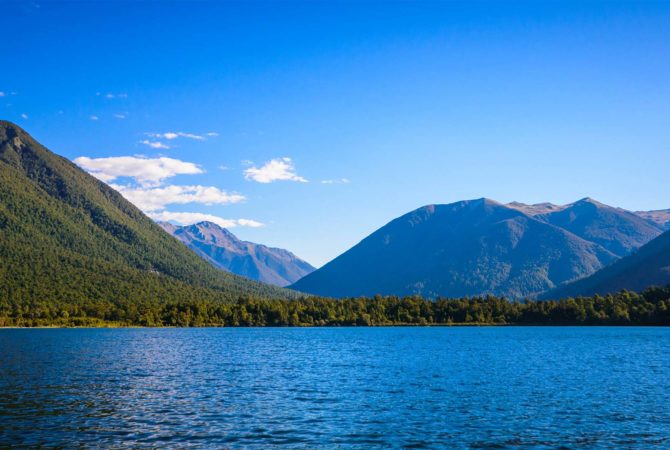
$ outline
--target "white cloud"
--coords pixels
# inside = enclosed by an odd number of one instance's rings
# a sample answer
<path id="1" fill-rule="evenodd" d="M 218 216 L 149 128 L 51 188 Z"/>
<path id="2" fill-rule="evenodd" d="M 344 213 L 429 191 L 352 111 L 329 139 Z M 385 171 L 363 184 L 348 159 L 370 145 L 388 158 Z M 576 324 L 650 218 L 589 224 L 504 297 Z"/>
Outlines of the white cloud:
<path id="1" fill-rule="evenodd" d="M 324 184 L 346 184 L 350 183 L 350 180 L 346 178 L 341 178 L 339 179 L 334 179 L 322 180 L 321 183 Z"/>
<path id="2" fill-rule="evenodd" d="M 248 219 L 237 219 L 236 221 L 238 225 L 243 226 L 255 228 L 262 227 L 266 225 L 262 223 L 254 220 Z"/>
<path id="3" fill-rule="evenodd" d="M 114 117 L 117 119 L 125 119 L 126 117 L 126 115 L 125 114 L 121 114 L 117 113 L 118 114 L 114 114 Z"/>
<path id="4" fill-rule="evenodd" d="M 162 212 L 151 213 L 147 214 L 153 219 L 159 221 L 167 221 L 174 222 L 181 225 L 189 225 L 204 221 L 209 221 L 225 228 L 232 228 L 238 226 L 243 226 L 255 228 L 265 226 L 261 222 L 248 219 L 226 219 L 213 215 L 201 213 L 183 212 L 178 212 L 160 211 Z"/>
<path id="5" fill-rule="evenodd" d="M 211 137 L 218 137 L 219 135 L 219 133 L 215 132 L 210 132 L 206 133 L 206 136 Z"/>
<path id="6" fill-rule="evenodd" d="M 197 164 L 166 157 L 150 158 L 135 156 L 122 156 L 118 157 L 96 158 L 82 157 L 76 158 L 73 162 L 103 181 L 109 182 L 121 177 L 129 177 L 135 179 L 137 183 L 145 187 L 158 185 L 165 179 L 182 174 L 199 174 L 204 172 Z"/>
<path id="7" fill-rule="evenodd" d="M 99 119 L 99 117 L 94 115 L 93 115 L 89 117 L 91 118 L 90 119 L 94 121 L 100 120 Z"/>
<path id="8" fill-rule="evenodd" d="M 24 113 L 22 115 L 21 113 L 21 118 L 26 119 L 28 119 L 28 115 Z"/>
<path id="9" fill-rule="evenodd" d="M 112 93 L 107 93 L 105 96 L 105 98 L 109 99 L 122 98 L 126 98 L 129 96 L 125 93 L 114 94 Z M 98 96 L 101 95 L 99 92 L 95 94 Z"/>
<path id="10" fill-rule="evenodd" d="M 192 139 L 197 140 L 206 140 L 206 136 L 215 136 L 219 134 L 213 133 L 208 133 L 205 135 L 200 135 L 191 133 L 179 132 L 166 132 L 164 133 L 146 133 L 148 136 L 159 139 L 163 139 L 172 140 L 176 139 L 180 137 Z"/>
<path id="11" fill-rule="evenodd" d="M 141 144 L 146 145 L 152 148 L 157 149 L 168 149 L 171 147 L 161 142 L 157 141 L 156 141 L 143 140 L 138 142 Z"/>
<path id="12" fill-rule="evenodd" d="M 245 179 L 255 181 L 261 183 L 270 183 L 276 181 L 288 181 L 307 182 L 307 180 L 296 173 L 294 165 L 291 159 L 287 157 L 272 160 L 259 167 L 252 166 L 244 171 L 244 175 Z"/>
<path id="13" fill-rule="evenodd" d="M 110 186 L 119 192 L 128 200 L 144 211 L 156 211 L 164 209 L 167 205 L 174 204 L 178 204 L 199 203 L 207 205 L 220 204 L 232 204 L 241 202 L 246 199 L 243 195 L 235 193 L 229 193 L 212 186 L 204 186 L 196 185 L 190 186 L 174 185 L 170 185 L 162 187 L 146 188 L 111 184 Z"/>
<path id="14" fill-rule="evenodd" d="M 178 136 L 187 138 L 191 139 L 200 140 L 205 140 L 205 138 L 204 136 L 188 133 L 177 132 Z"/>
<path id="15" fill-rule="evenodd" d="M 240 203 L 246 200 L 245 196 L 237 193 L 230 193 L 213 186 L 191 185 L 160 185 L 164 180 L 180 174 L 200 174 L 204 171 L 196 164 L 166 157 L 150 158 L 139 156 L 123 156 L 119 157 L 96 158 L 82 157 L 76 158 L 74 162 L 90 173 L 108 184 L 153 219 L 160 221 L 169 221 L 184 225 L 204 221 L 209 221 L 227 228 L 238 227 L 261 227 L 265 224 L 249 219 L 226 219 L 210 214 L 195 212 L 173 212 L 164 210 L 168 205 L 179 204 L 187 204 L 220 205 Z M 134 179 L 138 184 L 114 184 L 114 180 L 127 177 Z"/>

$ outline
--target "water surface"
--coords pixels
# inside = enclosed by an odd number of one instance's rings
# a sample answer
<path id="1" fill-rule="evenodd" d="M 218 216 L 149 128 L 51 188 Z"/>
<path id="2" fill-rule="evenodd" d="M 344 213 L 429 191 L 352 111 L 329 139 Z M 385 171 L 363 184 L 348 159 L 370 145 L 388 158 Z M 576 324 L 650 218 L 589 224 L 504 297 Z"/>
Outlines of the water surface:
<path id="1" fill-rule="evenodd" d="M 0 330 L 0 446 L 35 446 L 263 448 L 281 445 L 297 447 L 530 448 L 670 448 L 670 328 L 643 328 L 455 327 L 445 328 L 176 329 L 70 329 Z"/>

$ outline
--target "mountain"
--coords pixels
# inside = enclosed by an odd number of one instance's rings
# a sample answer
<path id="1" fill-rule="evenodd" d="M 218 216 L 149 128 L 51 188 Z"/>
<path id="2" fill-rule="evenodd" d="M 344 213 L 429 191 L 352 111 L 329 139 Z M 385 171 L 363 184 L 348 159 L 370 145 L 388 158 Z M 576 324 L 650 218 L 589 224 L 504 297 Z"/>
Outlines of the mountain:
<path id="1" fill-rule="evenodd" d="M 547 202 L 539 203 L 530 205 L 518 202 L 512 202 L 505 205 L 511 208 L 516 209 L 530 216 L 535 216 L 541 214 L 551 213 L 552 212 L 559 211 L 566 207 L 561 205 L 557 205 Z"/>
<path id="2" fill-rule="evenodd" d="M 665 210 L 643 211 L 636 211 L 635 214 L 639 216 L 661 228 L 665 230 L 670 230 L 670 208 Z"/>
<path id="3" fill-rule="evenodd" d="M 567 230 L 584 239 L 598 244 L 620 257 L 626 256 L 662 233 L 663 229 L 657 225 L 652 223 L 629 211 L 608 206 L 587 197 L 576 202 L 562 207 L 557 210 L 536 215 L 535 218 Z"/>
<path id="4" fill-rule="evenodd" d="M 619 260 L 610 266 L 606 267 L 592 275 L 543 294 L 541 298 L 563 298 L 571 296 L 613 293 L 624 289 L 639 291 L 651 286 L 663 286 L 670 285 L 670 231 L 667 231 L 642 247 L 636 252 Z"/>
<path id="5" fill-rule="evenodd" d="M 229 231 L 211 222 L 202 222 L 188 226 L 176 226 L 171 223 L 159 223 L 165 230 L 184 243 L 192 250 L 215 267 L 252 279 L 279 286 L 287 286 L 315 270 L 310 264 L 297 257 L 292 253 L 286 250 L 239 240 L 236 236 Z"/>
<path id="6" fill-rule="evenodd" d="M 109 186 L 91 176 L 66 159 L 51 152 L 37 142 L 23 130 L 10 122 L 0 121 L 0 297 L 14 302 L 99 300 L 113 302 L 120 299 L 167 300 L 209 299 L 219 301 L 232 301 L 241 296 L 271 296 L 279 298 L 295 297 L 297 293 L 253 281 L 215 269 L 171 236 Z"/>
<path id="7" fill-rule="evenodd" d="M 561 284 L 590 274 L 617 259 L 617 255 L 597 243 L 588 241 L 566 230 L 528 215 L 522 211 L 487 199 L 480 199 L 444 205 L 428 205 L 397 218 L 373 233 L 351 249 L 292 285 L 294 289 L 314 294 L 339 297 L 382 294 L 458 297 L 490 293 L 516 298 L 534 295 Z"/>

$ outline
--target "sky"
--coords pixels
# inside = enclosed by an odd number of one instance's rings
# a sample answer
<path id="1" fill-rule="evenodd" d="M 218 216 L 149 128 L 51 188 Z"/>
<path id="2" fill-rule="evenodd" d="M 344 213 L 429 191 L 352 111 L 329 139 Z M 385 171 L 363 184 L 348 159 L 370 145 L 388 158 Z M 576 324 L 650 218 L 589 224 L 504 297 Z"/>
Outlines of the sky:
<path id="1" fill-rule="evenodd" d="M 3 64 L 0 70 L 0 118 L 17 123 L 49 149 L 72 160 L 119 191 L 153 218 L 186 224 L 205 219 L 229 227 L 239 238 L 291 250 L 317 267 L 334 258 L 389 221 L 422 205 L 486 197 L 501 201 L 569 203 L 587 196 L 611 205 L 633 210 L 670 209 L 670 2 L 331 2 L 104 2 L 2 1 Z"/>

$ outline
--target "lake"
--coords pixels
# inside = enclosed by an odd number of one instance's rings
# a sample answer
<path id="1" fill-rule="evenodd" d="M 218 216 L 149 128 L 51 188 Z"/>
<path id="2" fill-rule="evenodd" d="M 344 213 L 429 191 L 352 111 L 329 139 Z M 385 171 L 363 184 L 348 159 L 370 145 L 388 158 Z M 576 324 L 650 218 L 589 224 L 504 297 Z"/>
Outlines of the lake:
<path id="1" fill-rule="evenodd" d="M 345 447 L 480 448 L 670 448 L 670 328 L 488 327 L 398 328 L 114 329 L 0 329 L 0 446 L 39 446 L 262 448 L 282 445 L 303 448 Z"/>

